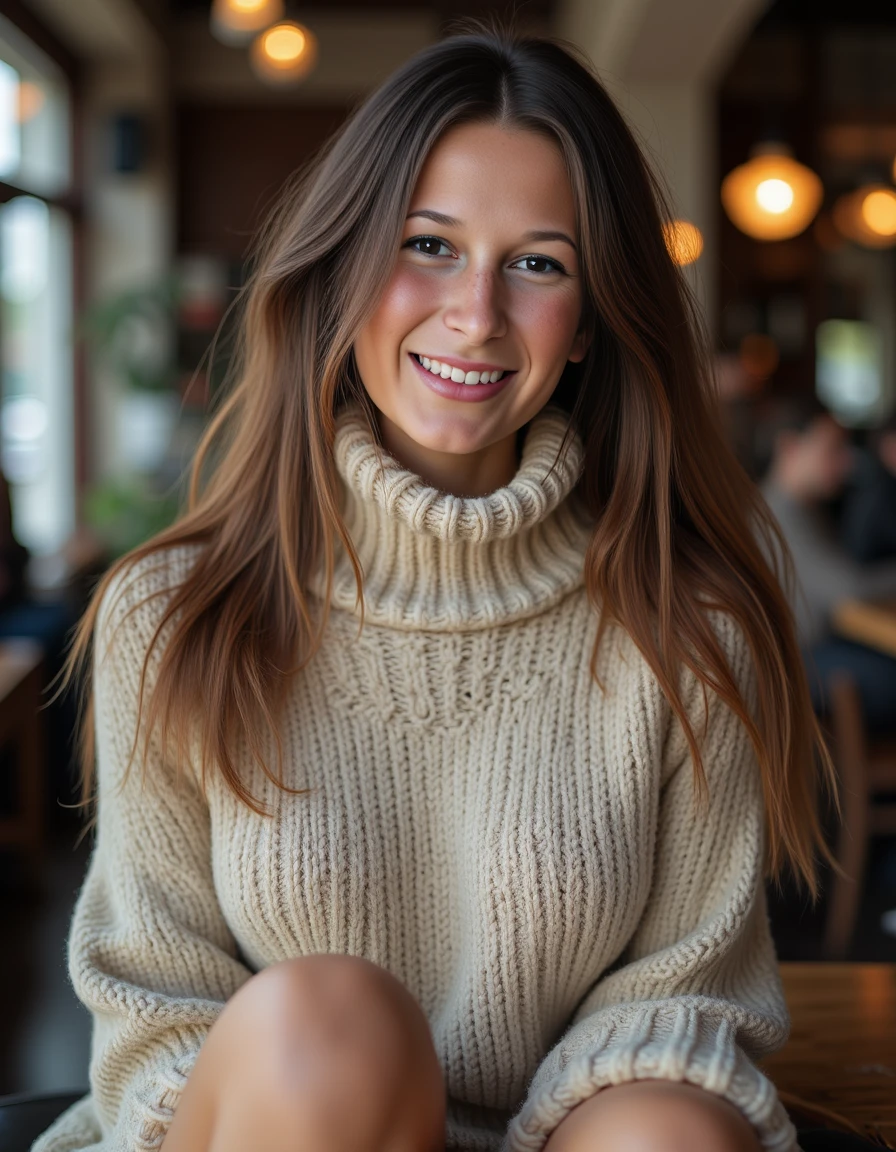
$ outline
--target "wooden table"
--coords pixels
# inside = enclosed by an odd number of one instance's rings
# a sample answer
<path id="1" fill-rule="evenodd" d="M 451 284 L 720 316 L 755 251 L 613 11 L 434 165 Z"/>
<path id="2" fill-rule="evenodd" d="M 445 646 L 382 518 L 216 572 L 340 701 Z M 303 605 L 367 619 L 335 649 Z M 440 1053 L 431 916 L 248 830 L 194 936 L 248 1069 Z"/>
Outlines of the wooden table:
<path id="1" fill-rule="evenodd" d="M 896 601 L 885 601 L 875 602 L 851 600 L 844 600 L 837 605 L 832 614 L 832 622 L 836 632 L 847 638 L 872 647 L 896 658 Z"/>
<path id="2" fill-rule="evenodd" d="M 788 1095 L 839 1114 L 867 1135 L 881 1136 L 896 1149 L 896 964 L 782 963 L 781 972 L 792 1020 L 791 1036 L 786 1047 L 761 1063 L 788 1105 Z"/>

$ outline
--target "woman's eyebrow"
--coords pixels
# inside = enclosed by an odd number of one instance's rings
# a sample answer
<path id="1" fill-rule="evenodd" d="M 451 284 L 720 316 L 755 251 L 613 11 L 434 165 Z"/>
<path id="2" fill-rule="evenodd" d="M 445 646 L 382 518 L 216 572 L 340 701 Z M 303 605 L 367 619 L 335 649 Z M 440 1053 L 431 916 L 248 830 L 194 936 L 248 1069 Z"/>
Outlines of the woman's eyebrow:
<path id="1" fill-rule="evenodd" d="M 524 241 L 548 241 L 555 240 L 567 243 L 577 252 L 577 245 L 565 232 L 553 230 L 537 230 L 526 233 L 523 237 Z M 460 227 L 462 222 L 448 215 L 430 209 L 419 209 L 408 213 L 407 219 L 414 217 L 421 217 L 426 218 L 444 227 Z"/>

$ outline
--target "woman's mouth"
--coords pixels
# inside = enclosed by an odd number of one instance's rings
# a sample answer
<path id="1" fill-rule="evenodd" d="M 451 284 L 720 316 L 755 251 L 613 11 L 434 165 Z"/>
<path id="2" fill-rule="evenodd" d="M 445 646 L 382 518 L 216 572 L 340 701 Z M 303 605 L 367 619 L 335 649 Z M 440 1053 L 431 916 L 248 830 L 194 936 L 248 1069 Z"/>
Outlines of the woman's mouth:
<path id="1" fill-rule="evenodd" d="M 445 399 L 463 402 L 484 402 L 495 396 L 509 386 L 516 376 L 517 370 L 485 365 L 470 370 L 415 353 L 409 353 L 409 358 L 423 383 L 433 392 Z"/>
<path id="2" fill-rule="evenodd" d="M 459 367 L 420 354 L 412 353 L 412 355 L 422 367 L 433 375 L 445 380 L 451 379 L 454 383 L 474 386 L 495 383 L 513 371 L 496 367 L 489 370 L 478 370 L 466 371 Z"/>

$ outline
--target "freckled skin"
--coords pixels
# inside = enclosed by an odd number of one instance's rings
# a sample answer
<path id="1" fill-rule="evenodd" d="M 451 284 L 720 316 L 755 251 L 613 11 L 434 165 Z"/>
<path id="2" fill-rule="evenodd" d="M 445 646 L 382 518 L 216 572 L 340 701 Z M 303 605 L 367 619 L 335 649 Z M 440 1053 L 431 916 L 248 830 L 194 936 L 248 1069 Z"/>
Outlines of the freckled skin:
<path id="1" fill-rule="evenodd" d="M 428 156 L 410 202 L 409 215 L 424 208 L 452 217 L 458 224 L 449 226 L 413 215 L 406 221 L 396 263 L 378 307 L 355 341 L 355 356 L 363 383 L 379 414 L 380 431 L 386 448 L 401 462 L 443 490 L 465 495 L 481 495 L 508 483 L 517 469 L 515 433 L 547 403 L 568 360 L 581 361 L 588 347 L 580 326 L 582 307 L 581 269 L 576 249 L 562 239 L 528 239 L 532 231 L 562 232 L 577 241 L 575 203 L 559 147 L 541 134 L 472 123 L 449 130 Z M 475 404 L 435 395 L 422 381 L 408 354 L 412 352 L 438 358 L 440 354 L 517 370 L 512 382 L 495 396 Z M 406 242 L 420 236 L 436 238 L 443 244 L 409 248 Z M 524 259 L 530 255 L 543 258 L 533 271 Z"/>

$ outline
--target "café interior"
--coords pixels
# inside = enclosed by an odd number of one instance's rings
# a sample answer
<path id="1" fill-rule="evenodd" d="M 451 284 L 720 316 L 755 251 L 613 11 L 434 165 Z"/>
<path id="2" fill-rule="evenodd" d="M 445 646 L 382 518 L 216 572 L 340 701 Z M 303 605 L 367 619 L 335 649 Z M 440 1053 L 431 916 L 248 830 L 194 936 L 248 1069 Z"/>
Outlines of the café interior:
<path id="1" fill-rule="evenodd" d="M 53 695 L 72 629 L 107 565 L 173 522 L 183 504 L 189 462 L 226 382 L 238 292 L 247 280 L 250 244 L 275 194 L 368 93 L 406 59 L 450 31 L 459 17 L 514 17 L 519 27 L 568 40 L 588 57 L 635 132 L 670 201 L 665 243 L 700 303 L 711 345 L 720 412 L 737 459 L 768 500 L 791 550 L 798 582 L 793 608 L 810 682 L 839 780 L 840 808 L 824 813 L 833 859 L 815 904 L 787 880 L 767 886 L 770 921 L 793 1023 L 789 1044 L 764 1062 L 790 1110 L 815 1125 L 896 1149 L 896 6 L 883 0 L 548 0 L 318 0 L 0 0 L 0 507 L 0 900 L 5 944 L 0 954 L 0 1145 L 19 1152 L 88 1084 L 92 1019 L 68 980 L 65 939 L 92 848 L 77 801 L 76 695 Z"/>

